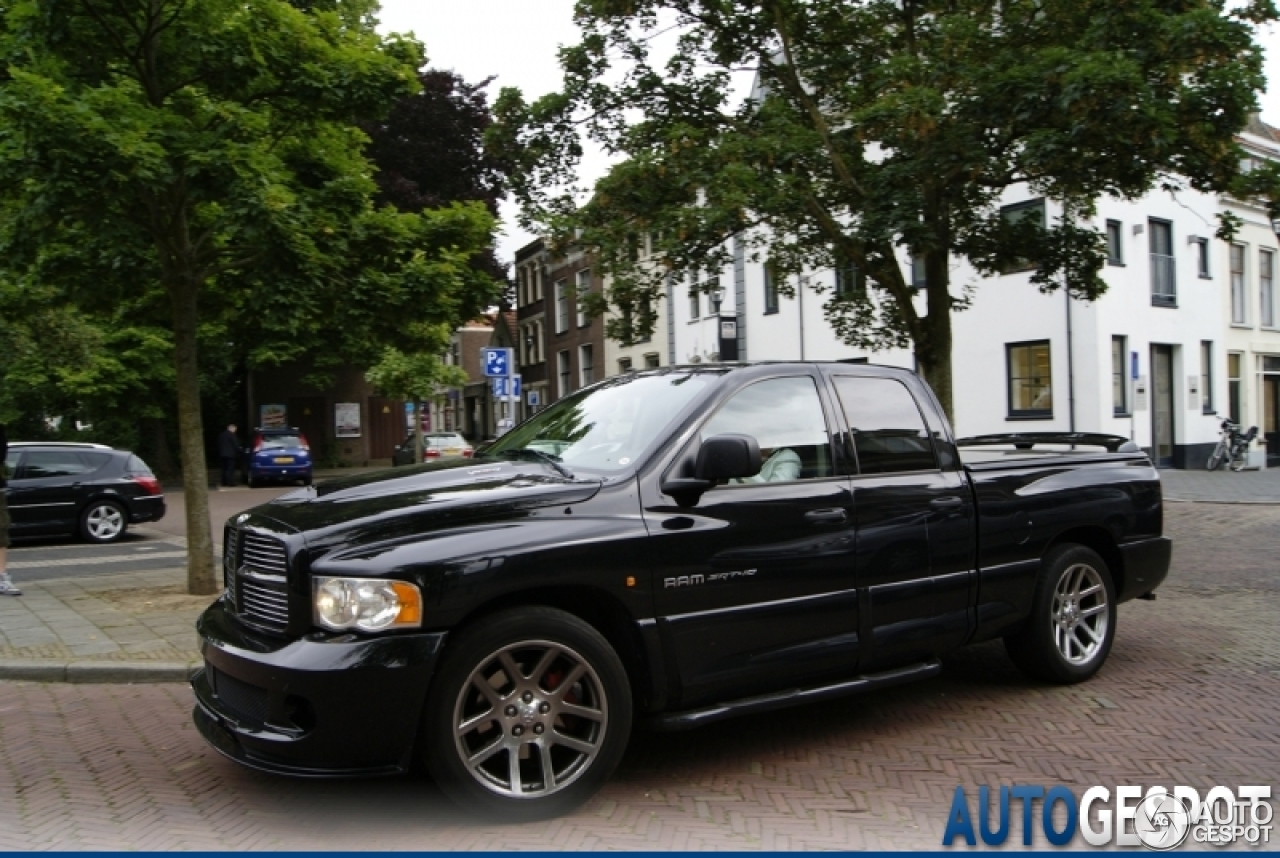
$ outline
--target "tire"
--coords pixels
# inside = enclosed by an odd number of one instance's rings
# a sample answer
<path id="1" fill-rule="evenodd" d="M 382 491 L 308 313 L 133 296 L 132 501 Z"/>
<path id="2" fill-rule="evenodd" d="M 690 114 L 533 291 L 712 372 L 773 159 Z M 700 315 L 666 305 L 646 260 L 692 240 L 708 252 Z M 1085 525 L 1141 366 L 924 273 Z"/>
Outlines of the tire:
<path id="1" fill-rule="evenodd" d="M 1229 464 L 1230 470 L 1234 472 L 1240 472 L 1245 466 L 1247 462 L 1247 447 L 1232 451 Z"/>
<path id="2" fill-rule="evenodd" d="M 548 607 L 529 607 L 494 614 L 462 630 L 449 645 L 427 698 L 419 746 L 430 774 L 445 793 L 462 808 L 493 822 L 519 822 L 547 818 L 565 813 L 591 797 L 612 773 L 627 746 L 633 714 L 629 680 L 621 660 L 600 632 L 573 615 Z"/>
<path id="3" fill-rule="evenodd" d="M 1104 560 L 1092 549 L 1068 543 L 1054 548 L 1044 557 L 1028 623 L 1022 630 L 1004 638 L 1007 653 L 1019 669 L 1031 677 L 1059 684 L 1071 684 L 1089 679 L 1101 668 L 1111 650 L 1116 628 L 1116 596 L 1111 574 Z"/>
<path id="4" fill-rule="evenodd" d="M 1221 467 L 1226 456 L 1227 451 L 1225 445 L 1220 441 L 1207 461 L 1206 468 L 1209 471 L 1215 471 Z"/>
<path id="5" fill-rule="evenodd" d="M 98 500 L 90 503 L 81 514 L 79 526 L 80 535 L 86 541 L 96 543 L 110 543 L 119 539 L 127 532 L 128 522 L 128 514 L 120 504 L 109 500 Z"/>
<path id="6" fill-rule="evenodd" d="M 251 472 L 246 475 L 246 484 L 248 488 L 252 489 L 256 488 L 260 485 L 260 481 L 257 480 Z"/>

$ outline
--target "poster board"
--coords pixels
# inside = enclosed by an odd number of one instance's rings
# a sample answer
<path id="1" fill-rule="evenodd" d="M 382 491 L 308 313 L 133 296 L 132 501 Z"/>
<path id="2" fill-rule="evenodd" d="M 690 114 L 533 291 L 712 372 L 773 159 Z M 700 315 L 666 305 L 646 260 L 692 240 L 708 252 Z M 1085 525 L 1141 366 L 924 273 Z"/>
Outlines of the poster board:
<path id="1" fill-rule="evenodd" d="M 262 428 L 278 428 L 287 426 L 287 409 L 285 404 L 280 403 L 260 404 L 260 417 L 258 426 Z"/>
<path id="2" fill-rule="evenodd" d="M 360 437 L 362 432 L 360 406 L 358 402 L 349 402 L 347 403 L 335 403 L 334 407 L 335 421 L 335 438 L 347 438 Z"/>

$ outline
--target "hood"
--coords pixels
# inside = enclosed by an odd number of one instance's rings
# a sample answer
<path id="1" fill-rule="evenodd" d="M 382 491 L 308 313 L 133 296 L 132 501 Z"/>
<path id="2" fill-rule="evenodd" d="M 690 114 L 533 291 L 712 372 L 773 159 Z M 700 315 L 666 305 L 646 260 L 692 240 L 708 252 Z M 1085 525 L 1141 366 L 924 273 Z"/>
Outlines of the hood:
<path id="1" fill-rule="evenodd" d="M 256 515 L 268 517 L 308 535 L 308 543 L 324 542 L 325 532 L 342 532 L 344 543 L 386 539 L 451 525 L 471 519 L 519 515 L 530 509 L 587 501 L 599 491 L 600 480 L 568 480 L 547 465 L 538 462 L 473 459 L 453 459 L 333 480 L 285 494 L 251 511 Z"/>

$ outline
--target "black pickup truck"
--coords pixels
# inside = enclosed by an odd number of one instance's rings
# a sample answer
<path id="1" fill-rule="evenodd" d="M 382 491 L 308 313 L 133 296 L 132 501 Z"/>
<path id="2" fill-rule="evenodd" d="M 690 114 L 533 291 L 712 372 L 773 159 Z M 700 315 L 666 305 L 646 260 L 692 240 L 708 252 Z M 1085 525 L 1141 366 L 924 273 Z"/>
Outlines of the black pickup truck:
<path id="1" fill-rule="evenodd" d="M 937 675 L 940 655 L 967 644 L 1001 637 L 1016 664 L 1037 679 L 1065 684 L 1090 678 L 1104 663 L 1114 639 L 1119 602 L 1151 595 L 1167 574 L 1172 546 L 1162 535 L 1161 482 L 1147 457 L 1127 439 L 1093 435 L 1008 435 L 955 441 L 932 392 L 911 372 L 863 364 L 774 363 L 677 367 L 616 376 L 570 395 L 509 432 L 478 456 L 334 481 L 293 492 L 230 520 L 225 530 L 225 593 L 197 621 L 205 667 L 193 679 L 196 725 L 216 750 L 254 769 L 309 776 L 396 773 L 421 759 L 446 793 L 465 806 L 510 820 L 560 813 L 592 795 L 619 762 L 634 722 L 668 730 Z"/>

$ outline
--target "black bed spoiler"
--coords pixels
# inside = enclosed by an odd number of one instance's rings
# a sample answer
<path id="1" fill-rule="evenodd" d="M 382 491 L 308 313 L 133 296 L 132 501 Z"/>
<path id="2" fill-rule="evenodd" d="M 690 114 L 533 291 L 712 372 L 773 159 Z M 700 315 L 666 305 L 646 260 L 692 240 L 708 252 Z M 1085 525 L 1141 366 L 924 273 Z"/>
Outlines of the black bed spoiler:
<path id="1" fill-rule="evenodd" d="M 1141 452 L 1139 445 L 1125 437 L 1099 433 L 1039 432 L 1027 432 L 1025 433 L 1002 433 L 973 436 L 956 440 L 957 446 L 964 447 L 1011 445 L 1020 450 L 1029 450 L 1038 444 L 1101 446 L 1110 452 Z"/>

